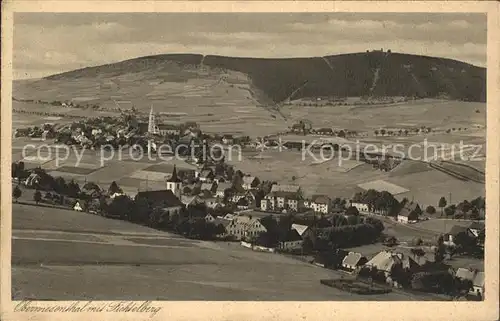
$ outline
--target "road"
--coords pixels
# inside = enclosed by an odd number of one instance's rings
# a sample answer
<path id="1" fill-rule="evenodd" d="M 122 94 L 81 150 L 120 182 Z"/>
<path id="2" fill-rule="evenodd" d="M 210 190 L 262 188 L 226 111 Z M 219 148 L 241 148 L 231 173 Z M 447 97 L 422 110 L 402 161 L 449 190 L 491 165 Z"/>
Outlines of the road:
<path id="1" fill-rule="evenodd" d="M 328 270 L 277 254 L 253 252 L 234 243 L 188 240 L 173 234 L 161 232 L 126 222 L 104 218 L 94 215 L 59 209 L 43 208 L 13 203 L 13 216 L 12 291 L 14 299 L 91 300 L 306 300 L 418 300 L 414 295 L 396 292 L 377 296 L 359 296 L 324 286 L 319 283 L 320 279 L 342 277 L 342 272 Z"/>

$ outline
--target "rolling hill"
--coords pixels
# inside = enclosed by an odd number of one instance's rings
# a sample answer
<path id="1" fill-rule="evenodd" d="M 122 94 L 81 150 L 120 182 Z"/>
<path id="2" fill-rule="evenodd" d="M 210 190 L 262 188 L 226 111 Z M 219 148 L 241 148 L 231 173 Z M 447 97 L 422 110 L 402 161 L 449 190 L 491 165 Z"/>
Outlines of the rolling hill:
<path id="1" fill-rule="evenodd" d="M 255 99 L 262 103 L 278 103 L 291 98 L 295 99 L 311 97 L 343 97 L 416 96 L 424 98 L 445 98 L 449 99 L 482 102 L 486 101 L 486 69 L 450 59 L 384 52 L 365 52 L 322 57 L 275 59 L 253 58 L 239 58 L 210 55 L 206 56 L 194 54 L 170 54 L 142 57 L 106 65 L 85 68 L 53 75 L 39 80 L 21 81 L 14 84 L 14 97 L 37 96 L 36 91 L 50 91 L 53 96 L 64 98 L 80 95 L 84 86 L 85 96 L 103 98 L 105 93 L 120 95 L 120 82 L 132 82 L 137 89 L 153 85 L 152 91 L 159 95 L 165 93 L 172 94 L 164 85 L 168 83 L 185 84 L 194 79 L 211 81 L 213 86 L 223 81 L 229 83 L 228 87 L 239 89 L 251 96 L 245 99 Z M 81 85 L 62 89 L 69 82 Z M 203 97 L 211 96 L 204 92 Z M 203 84 L 205 90 L 209 84 Z"/>

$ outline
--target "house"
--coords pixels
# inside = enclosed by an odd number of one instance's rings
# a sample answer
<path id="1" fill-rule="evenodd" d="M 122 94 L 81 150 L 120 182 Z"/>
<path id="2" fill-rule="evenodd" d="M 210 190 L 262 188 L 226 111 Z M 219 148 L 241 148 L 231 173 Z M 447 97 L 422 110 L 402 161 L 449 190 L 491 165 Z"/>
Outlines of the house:
<path id="1" fill-rule="evenodd" d="M 236 216 L 229 222 L 231 223 L 226 226 L 227 234 L 232 236 L 236 239 L 239 240 L 247 238 L 251 238 L 256 237 L 261 233 L 268 231 L 261 223 L 259 219 L 248 216 Z"/>
<path id="2" fill-rule="evenodd" d="M 317 130 L 316 133 L 320 135 L 328 135 L 333 136 L 334 132 L 332 128 L 321 128 Z"/>
<path id="3" fill-rule="evenodd" d="M 200 197 L 196 195 L 192 196 L 182 195 L 180 199 L 183 204 L 186 208 L 190 206 L 195 206 L 199 204 L 203 203 L 203 201 Z"/>
<path id="4" fill-rule="evenodd" d="M 203 169 L 200 173 L 198 177 L 200 181 L 205 182 L 212 182 L 215 177 L 214 173 L 212 169 L 208 168 L 209 169 Z"/>
<path id="5" fill-rule="evenodd" d="M 296 230 L 302 238 L 303 239 L 307 238 L 306 237 L 312 240 L 314 239 L 315 234 L 313 229 L 308 226 L 299 224 L 292 223 L 291 228 Z"/>
<path id="6" fill-rule="evenodd" d="M 296 229 L 290 229 L 285 236 L 282 241 L 279 242 L 279 248 L 283 250 L 293 250 L 300 249 L 302 248 L 303 240 L 301 236 L 299 234 Z"/>
<path id="7" fill-rule="evenodd" d="M 411 202 L 408 203 L 404 205 L 404 206 L 398 214 L 397 217 L 397 221 L 401 223 L 414 223 L 418 221 L 418 218 L 422 211 L 420 207 L 417 203 Z"/>
<path id="8" fill-rule="evenodd" d="M 351 200 L 350 205 L 356 208 L 360 213 L 365 212 L 363 213 L 368 213 L 370 211 L 370 207 L 369 204 L 360 202 L 352 202 Z"/>
<path id="9" fill-rule="evenodd" d="M 485 286 L 484 272 L 463 268 L 458 268 L 454 275 L 461 280 L 470 280 L 472 283 L 472 288 L 469 292 L 469 294 L 483 297 L 484 293 L 484 284 Z"/>
<path id="10" fill-rule="evenodd" d="M 383 272 L 386 278 L 390 278 L 391 270 L 395 265 L 400 265 L 404 269 L 406 269 L 410 271 L 414 271 L 419 268 L 419 264 L 409 256 L 404 254 L 385 250 L 380 252 L 371 259 L 364 265 L 367 267 L 375 267 L 379 271 Z"/>
<path id="11" fill-rule="evenodd" d="M 164 136 L 171 135 L 180 135 L 180 128 L 177 126 L 173 124 L 158 124 L 157 127 L 159 131 L 160 135 Z"/>
<path id="12" fill-rule="evenodd" d="M 215 182 L 206 182 L 201 184 L 200 191 L 207 191 L 211 193 L 209 194 L 213 194 L 216 190 L 217 186 L 215 183 Z"/>
<path id="13" fill-rule="evenodd" d="M 322 195 L 313 195 L 310 200 L 308 200 L 304 201 L 304 206 L 308 208 L 312 209 L 316 212 L 325 214 L 329 213 L 331 205 L 331 200 L 328 196 Z"/>
<path id="14" fill-rule="evenodd" d="M 230 221 L 228 220 L 223 219 L 219 218 L 215 218 L 215 220 L 211 222 L 216 226 L 220 226 L 219 225 L 223 227 L 223 230 L 224 232 L 216 236 L 223 237 L 227 236 L 227 227 L 230 223 Z"/>
<path id="15" fill-rule="evenodd" d="M 207 214 L 204 218 L 206 222 L 214 222 L 215 220 L 215 219 L 211 214 Z"/>
<path id="16" fill-rule="evenodd" d="M 355 252 L 349 252 L 347 256 L 343 258 L 342 264 L 342 268 L 346 270 L 347 271 L 352 272 L 356 270 L 359 267 L 365 264 L 368 260 L 362 254 Z"/>
<path id="17" fill-rule="evenodd" d="M 232 184 L 230 183 L 218 183 L 215 194 L 215 196 L 220 198 L 224 198 L 225 194 L 225 191 L 232 188 Z"/>
<path id="18" fill-rule="evenodd" d="M 472 235 L 476 237 L 478 237 L 481 232 L 485 230 L 485 224 L 482 222 L 473 222 L 468 228 Z"/>
<path id="19" fill-rule="evenodd" d="M 482 297 L 484 296 L 485 281 L 485 277 L 484 272 L 477 272 L 473 280 L 473 289 L 468 293 L 473 294 Z"/>
<path id="20" fill-rule="evenodd" d="M 25 181 L 25 185 L 29 187 L 33 187 L 38 185 L 39 183 L 40 185 L 41 177 L 39 174 L 35 173 L 31 173 L 27 179 Z"/>
<path id="21" fill-rule="evenodd" d="M 291 130 L 295 133 L 299 133 L 303 132 L 304 129 L 303 124 L 297 123 L 295 124 L 293 124 Z"/>
<path id="22" fill-rule="evenodd" d="M 303 201 L 300 193 L 292 192 L 279 191 L 275 191 L 270 193 L 264 197 L 260 204 L 261 210 L 266 211 L 270 210 L 275 211 L 289 210 L 297 212 L 303 208 Z"/>
<path id="23" fill-rule="evenodd" d="M 448 246 L 455 246 L 454 240 L 458 234 L 464 233 L 470 236 L 474 236 L 473 235 L 469 228 L 463 226 L 455 225 L 454 224 L 448 233 L 444 234 L 444 238 L 443 243 Z"/>
<path id="24" fill-rule="evenodd" d="M 74 210 L 76 211 L 80 211 L 80 212 L 84 211 L 83 206 L 84 205 L 79 204 L 81 203 L 77 201 L 73 207 Z"/>
<path id="25" fill-rule="evenodd" d="M 222 139 L 222 143 L 226 145 L 229 145 L 234 143 L 234 137 L 231 135 L 227 134 L 225 135 L 224 135 Z"/>
<path id="26" fill-rule="evenodd" d="M 87 182 L 82 188 L 81 192 L 85 194 L 89 197 L 93 199 L 94 198 L 98 198 L 101 196 L 102 192 L 99 186 L 96 184 L 92 182 Z"/>
<path id="27" fill-rule="evenodd" d="M 219 198 L 215 198 L 211 197 L 213 198 L 208 198 L 204 199 L 205 203 L 207 207 L 208 208 L 213 209 L 217 209 L 223 207 L 223 205 Z"/>
<path id="28" fill-rule="evenodd" d="M 244 176 L 242 179 L 243 183 L 242 184 L 243 189 L 247 190 L 254 189 L 258 187 L 260 183 L 260 181 L 257 177 L 253 176 Z"/>

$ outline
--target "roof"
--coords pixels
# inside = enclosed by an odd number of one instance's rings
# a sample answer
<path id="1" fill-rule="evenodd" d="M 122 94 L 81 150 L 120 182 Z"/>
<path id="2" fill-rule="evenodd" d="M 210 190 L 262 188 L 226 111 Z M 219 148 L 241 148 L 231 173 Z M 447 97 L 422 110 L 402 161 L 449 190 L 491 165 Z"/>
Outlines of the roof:
<path id="1" fill-rule="evenodd" d="M 408 256 L 401 253 L 396 253 L 389 251 L 382 251 L 379 253 L 366 263 L 366 265 L 371 266 L 375 266 L 379 270 L 390 272 L 391 269 L 394 264 L 402 264 L 403 268 L 411 268 L 419 265 L 415 261 Z"/>
<path id="2" fill-rule="evenodd" d="M 281 191 L 288 192 L 293 192 L 297 193 L 300 189 L 300 186 L 296 185 L 288 185 L 274 184 L 273 186 L 272 184 L 271 192 L 276 192 L 278 191 L 283 192 Z"/>
<path id="3" fill-rule="evenodd" d="M 318 132 L 333 132 L 332 128 L 321 128 L 316 131 Z"/>
<path id="4" fill-rule="evenodd" d="M 230 221 L 225 219 L 219 218 L 215 218 L 215 221 L 214 219 L 213 224 L 218 225 L 220 224 L 221 225 L 225 227 L 229 225 L 230 223 Z"/>
<path id="5" fill-rule="evenodd" d="M 285 242 L 289 242 L 302 240 L 302 239 L 298 232 L 294 229 L 290 229 L 285 236 L 283 240 Z"/>
<path id="6" fill-rule="evenodd" d="M 213 171 L 210 169 L 205 169 L 201 171 L 200 176 L 201 177 L 205 178 L 209 176 L 209 175 L 213 175 Z"/>
<path id="7" fill-rule="evenodd" d="M 314 203 L 319 204 L 329 204 L 331 203 L 331 199 L 328 196 L 324 195 L 313 195 L 311 199 L 312 199 Z"/>
<path id="8" fill-rule="evenodd" d="M 177 170 L 175 164 L 174 166 L 171 177 L 166 181 L 168 182 L 172 182 L 177 183 L 182 181 L 178 178 L 177 174 Z"/>
<path id="9" fill-rule="evenodd" d="M 468 228 L 466 227 L 461 226 L 457 225 L 454 225 L 447 234 L 456 235 L 460 233 L 467 232 Z"/>
<path id="10" fill-rule="evenodd" d="M 274 197 L 280 197 L 294 199 L 299 199 L 300 197 L 300 195 L 296 192 L 277 191 L 273 192 L 272 192 L 265 196 Z"/>
<path id="11" fill-rule="evenodd" d="M 181 195 L 181 202 L 186 206 L 194 203 L 199 200 L 199 197 L 197 196 L 191 196 Z"/>
<path id="12" fill-rule="evenodd" d="M 256 178 L 255 176 L 244 176 L 243 179 L 243 183 L 246 184 L 252 184 Z"/>
<path id="13" fill-rule="evenodd" d="M 170 130 L 168 129 L 180 130 L 180 129 L 177 125 L 173 124 L 159 124 L 157 125 L 158 129 L 163 130 Z"/>
<path id="14" fill-rule="evenodd" d="M 482 222 L 474 222 L 467 228 L 472 229 L 481 230 L 485 229 L 485 224 Z"/>
<path id="15" fill-rule="evenodd" d="M 214 185 L 212 184 L 214 183 L 202 183 L 201 186 L 201 188 L 199 189 L 204 190 L 209 190 L 211 191 Z"/>
<path id="16" fill-rule="evenodd" d="M 473 281 L 475 277 L 475 275 L 474 271 L 464 268 L 458 268 L 455 274 L 455 276 L 461 279 L 469 280 Z"/>
<path id="17" fill-rule="evenodd" d="M 402 216 L 409 217 L 414 211 L 418 210 L 419 206 L 418 203 L 408 202 L 410 203 L 405 204 L 405 205 L 398 214 L 398 216 Z"/>
<path id="18" fill-rule="evenodd" d="M 342 264 L 353 266 L 356 266 L 358 263 L 363 257 L 363 255 L 359 253 L 355 252 L 349 252 L 347 256 L 345 257 L 344 258 Z"/>
<path id="19" fill-rule="evenodd" d="M 227 189 L 228 189 L 232 187 L 232 184 L 230 183 L 222 182 L 217 185 L 217 192 L 223 192 Z"/>
<path id="20" fill-rule="evenodd" d="M 296 230 L 301 236 L 306 232 L 309 227 L 309 226 L 298 224 L 294 224 L 296 223 L 292 224 L 291 228 Z"/>
<path id="21" fill-rule="evenodd" d="M 473 281 L 473 285 L 479 287 L 484 287 L 485 283 L 485 277 L 484 272 L 477 272 L 475 276 Z"/>
<path id="22" fill-rule="evenodd" d="M 144 198 L 151 202 L 156 203 L 162 203 L 167 204 L 170 206 L 180 206 L 184 204 L 175 196 L 171 190 L 157 190 L 155 191 L 146 191 L 138 192 L 136 196 L 138 198 Z"/>

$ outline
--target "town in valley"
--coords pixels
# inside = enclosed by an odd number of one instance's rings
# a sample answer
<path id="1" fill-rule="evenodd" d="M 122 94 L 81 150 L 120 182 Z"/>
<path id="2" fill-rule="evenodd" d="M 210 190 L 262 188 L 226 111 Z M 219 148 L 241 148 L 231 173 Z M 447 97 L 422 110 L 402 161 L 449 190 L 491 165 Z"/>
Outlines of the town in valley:
<path id="1" fill-rule="evenodd" d="M 213 54 L 156 54 L 68 69 L 14 81 L 12 97 L 12 299 L 89 300 L 373 300 L 480 301 L 484 299 L 486 112 L 486 69 L 454 58 L 410 54 L 395 48 L 365 48 L 361 50 L 301 58 L 242 58 Z M 24 13 L 19 26 L 34 26 L 37 20 Z M 422 28 L 440 25 L 439 19 L 428 22 L 420 16 Z M 93 24 L 108 16 L 78 16 Z M 458 28 L 452 21 L 469 21 L 458 14 L 449 18 L 451 28 Z M 117 17 L 107 28 L 131 22 Z"/>

